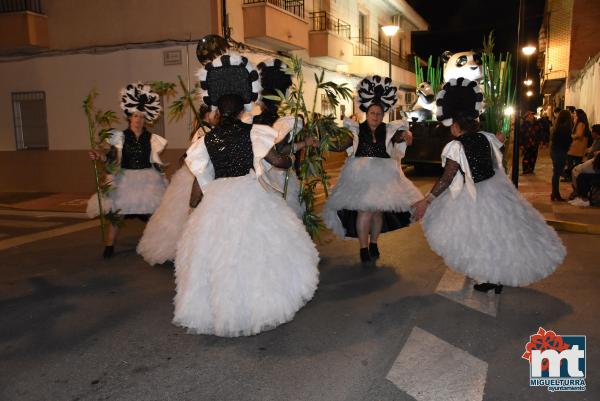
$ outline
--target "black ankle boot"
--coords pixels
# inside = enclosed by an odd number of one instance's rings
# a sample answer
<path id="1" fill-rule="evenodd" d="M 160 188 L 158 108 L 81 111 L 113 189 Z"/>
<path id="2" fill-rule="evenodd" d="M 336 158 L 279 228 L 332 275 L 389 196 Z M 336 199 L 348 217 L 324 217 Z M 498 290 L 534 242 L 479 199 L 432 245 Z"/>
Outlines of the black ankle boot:
<path id="1" fill-rule="evenodd" d="M 495 293 L 499 294 L 502 290 L 503 286 L 501 285 L 494 284 L 490 283 L 481 283 L 473 285 L 473 288 L 478 291 L 483 292 L 487 292 L 490 290 L 494 289 Z"/>
<path id="2" fill-rule="evenodd" d="M 368 248 L 361 248 L 360 251 L 360 256 L 361 262 L 369 262 L 371 261 L 371 257 Z"/>
<path id="3" fill-rule="evenodd" d="M 103 253 L 103 258 L 107 259 L 112 257 L 114 253 L 114 246 L 112 245 L 108 246 L 105 246 Z"/>
<path id="4" fill-rule="evenodd" d="M 377 259 L 380 257 L 380 253 L 378 249 L 377 243 L 369 243 L 369 253 L 373 259 Z"/>

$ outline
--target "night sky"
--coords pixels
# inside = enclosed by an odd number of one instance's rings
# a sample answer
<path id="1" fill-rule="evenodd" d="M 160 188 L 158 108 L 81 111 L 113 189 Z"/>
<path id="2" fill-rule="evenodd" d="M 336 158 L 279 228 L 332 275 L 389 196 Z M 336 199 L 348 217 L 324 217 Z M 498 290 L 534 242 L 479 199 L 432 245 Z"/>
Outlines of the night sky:
<path id="1" fill-rule="evenodd" d="M 495 39 L 495 53 L 510 52 L 514 57 L 517 46 L 517 28 L 519 0 L 497 0 L 493 1 L 477 0 L 406 0 L 424 18 L 429 25 L 429 31 L 413 32 L 412 37 L 412 51 L 425 60 L 431 55 L 435 57 L 442 54 L 446 49 L 454 52 L 470 50 L 482 50 L 484 37 L 493 31 Z M 538 34 L 542 23 L 545 0 L 522 0 L 524 5 L 524 22 L 521 28 L 521 47 L 526 43 L 530 43 L 537 47 L 538 43 Z M 526 100 L 525 109 L 534 110 L 542 101 L 539 91 L 539 80 L 534 83 L 536 90 L 536 96 Z M 534 55 L 528 64 L 529 77 L 539 77 L 539 72 L 536 66 L 536 59 Z"/>

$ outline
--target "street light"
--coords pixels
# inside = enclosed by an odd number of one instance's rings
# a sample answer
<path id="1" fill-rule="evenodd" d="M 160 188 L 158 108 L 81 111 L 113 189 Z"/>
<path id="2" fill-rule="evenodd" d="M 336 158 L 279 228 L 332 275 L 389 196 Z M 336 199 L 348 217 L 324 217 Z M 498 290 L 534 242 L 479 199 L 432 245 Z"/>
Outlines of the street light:
<path id="1" fill-rule="evenodd" d="M 392 45 L 391 40 L 393 36 L 397 33 L 400 28 L 396 25 L 386 25 L 388 26 L 383 26 L 382 29 L 384 33 L 388 38 L 388 43 L 389 49 L 388 53 L 389 59 L 389 77 L 391 80 L 392 76 L 392 69 L 391 54 L 392 56 L 391 47 Z"/>
<path id="2" fill-rule="evenodd" d="M 530 86 L 534 83 L 533 82 L 531 79 L 526 79 L 524 82 L 524 83 L 526 86 Z"/>
<path id="3" fill-rule="evenodd" d="M 525 56 L 530 56 L 534 54 L 536 50 L 536 47 L 531 45 L 529 45 L 522 48 L 522 51 Z"/>
<path id="4" fill-rule="evenodd" d="M 529 97 L 533 96 L 533 91 L 529 90 L 526 92 L 526 96 Z"/>

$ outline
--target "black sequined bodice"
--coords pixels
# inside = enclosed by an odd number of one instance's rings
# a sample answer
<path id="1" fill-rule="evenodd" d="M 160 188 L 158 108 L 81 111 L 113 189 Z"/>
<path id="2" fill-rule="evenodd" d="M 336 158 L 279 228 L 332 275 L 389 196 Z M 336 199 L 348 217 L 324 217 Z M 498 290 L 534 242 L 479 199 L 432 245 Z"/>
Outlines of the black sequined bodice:
<path id="1" fill-rule="evenodd" d="M 252 125 L 243 123 L 239 120 L 231 122 L 226 122 L 210 131 L 205 137 L 205 144 L 215 171 L 215 179 L 226 177 L 235 177 L 247 175 L 253 167 L 253 154 L 251 138 L 250 134 Z"/>
<path id="2" fill-rule="evenodd" d="M 128 169 L 144 169 L 152 167 L 150 160 L 151 150 L 151 133 L 144 129 L 141 135 L 137 139 L 135 133 L 128 128 L 123 132 L 124 138 L 121 160 L 121 168 Z"/>
<path id="3" fill-rule="evenodd" d="M 461 142 L 464 148 L 474 182 L 476 183 L 490 178 L 495 174 L 493 166 L 492 153 L 490 144 L 487 138 L 482 133 L 465 133 L 456 139 Z"/>
<path id="4" fill-rule="evenodd" d="M 385 139 L 386 141 L 386 124 L 383 123 L 379 125 L 375 132 L 375 137 L 376 141 L 374 144 L 370 129 L 366 121 L 359 125 L 359 141 L 356 153 L 355 154 L 356 157 L 368 157 L 389 158 L 386 148 Z"/>

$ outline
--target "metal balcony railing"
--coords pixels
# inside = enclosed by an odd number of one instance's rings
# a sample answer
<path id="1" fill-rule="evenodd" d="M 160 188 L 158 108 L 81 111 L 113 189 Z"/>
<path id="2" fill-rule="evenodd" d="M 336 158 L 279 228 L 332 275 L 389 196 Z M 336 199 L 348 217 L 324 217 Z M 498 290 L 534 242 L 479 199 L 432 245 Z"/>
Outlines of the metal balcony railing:
<path id="1" fill-rule="evenodd" d="M 325 11 L 319 11 L 310 13 L 310 18 L 312 22 L 313 31 L 326 31 L 331 32 L 350 39 L 351 35 L 351 25 L 342 20 L 333 16 Z"/>
<path id="2" fill-rule="evenodd" d="M 355 37 L 351 39 L 354 41 L 354 56 L 372 56 L 388 62 L 390 61 L 390 57 L 389 46 L 378 41 L 372 38 L 364 37 Z M 392 49 L 391 54 L 391 63 L 394 65 L 409 71 L 414 72 L 414 64 L 409 62 L 408 58 L 403 58 L 399 53 Z"/>
<path id="3" fill-rule="evenodd" d="M 273 5 L 277 7 L 292 13 L 304 19 L 304 0 L 243 0 L 243 4 L 251 4 L 268 3 Z"/>
<path id="4" fill-rule="evenodd" d="M 41 0 L 0 0 L 0 13 L 7 13 L 27 11 L 36 12 L 34 13 L 42 14 Z"/>

